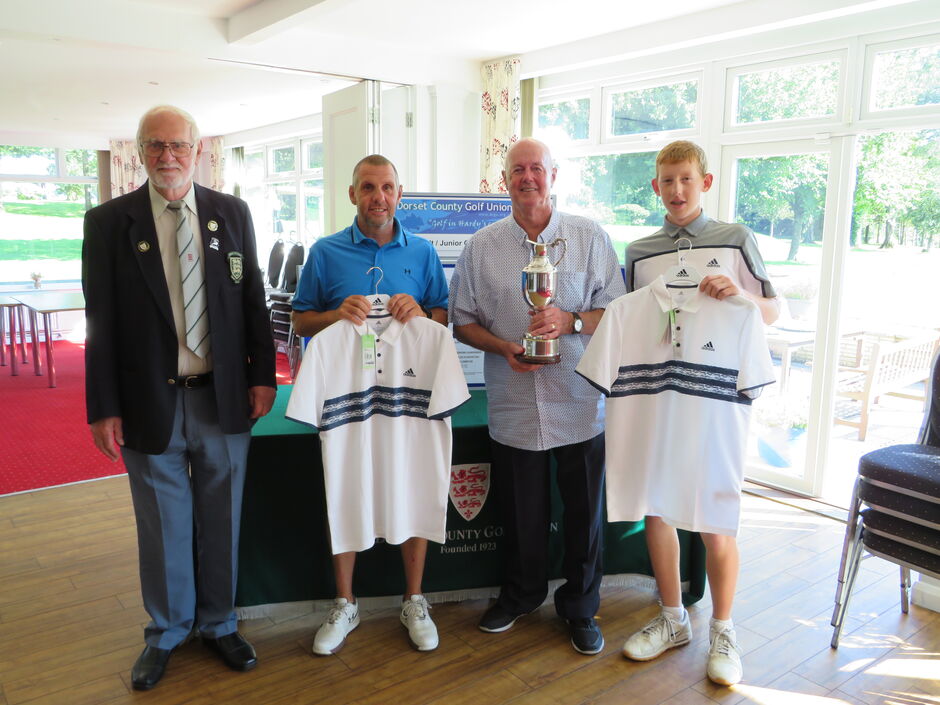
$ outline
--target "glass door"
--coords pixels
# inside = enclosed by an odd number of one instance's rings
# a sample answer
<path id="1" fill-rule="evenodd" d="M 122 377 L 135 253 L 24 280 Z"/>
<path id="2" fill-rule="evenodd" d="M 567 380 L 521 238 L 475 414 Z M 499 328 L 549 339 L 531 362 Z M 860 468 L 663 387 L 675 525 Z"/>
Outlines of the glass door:
<path id="1" fill-rule="evenodd" d="M 915 443 L 924 412 L 925 383 L 940 335 L 940 306 L 937 302 L 937 277 L 940 270 L 940 237 L 937 226 L 940 219 L 940 130 L 890 130 L 859 136 L 854 147 L 855 187 L 851 202 L 851 222 L 845 259 L 841 312 L 838 321 L 841 334 L 834 383 L 834 404 L 828 427 L 829 450 L 821 493 L 827 501 L 844 506 L 850 497 L 860 455 L 891 444 Z"/>
<path id="2" fill-rule="evenodd" d="M 800 140 L 777 143 L 733 146 L 724 148 L 719 183 L 719 219 L 746 224 L 754 233 L 773 285 L 785 304 L 779 320 L 767 330 L 768 343 L 779 381 L 767 388 L 754 403 L 748 447 L 748 478 L 804 494 L 818 494 L 822 479 L 820 458 L 824 452 L 828 431 L 821 410 L 831 403 L 827 370 L 833 338 L 833 292 L 839 254 L 835 214 L 839 211 L 832 172 L 837 169 L 843 145 Z"/>

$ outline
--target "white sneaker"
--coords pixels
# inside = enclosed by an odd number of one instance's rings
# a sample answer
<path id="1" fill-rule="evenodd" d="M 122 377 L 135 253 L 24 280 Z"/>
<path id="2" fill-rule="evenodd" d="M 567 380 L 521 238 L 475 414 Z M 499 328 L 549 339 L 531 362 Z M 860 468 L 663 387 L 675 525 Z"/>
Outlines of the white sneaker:
<path id="1" fill-rule="evenodd" d="M 743 669 L 734 629 L 711 630 L 707 666 L 707 674 L 708 678 L 719 685 L 730 686 L 740 682 L 743 676 Z"/>
<path id="2" fill-rule="evenodd" d="M 325 656 L 335 653 L 342 647 L 349 632 L 356 628 L 360 624 L 358 603 L 350 603 L 344 598 L 335 598 L 334 604 L 325 620 L 316 633 L 313 645 L 313 653 Z"/>
<path id="3" fill-rule="evenodd" d="M 624 656 L 632 660 L 643 661 L 654 659 L 669 649 L 687 644 L 692 638 L 691 625 L 687 611 L 682 622 L 678 621 L 666 613 L 662 612 L 638 632 L 632 635 L 624 644 L 623 651 Z"/>
<path id="4" fill-rule="evenodd" d="M 412 595 L 410 599 L 403 602 L 400 619 L 403 625 L 407 628 L 410 640 L 416 649 L 420 651 L 429 651 L 437 648 L 439 641 L 437 630 L 429 614 L 430 608 L 425 598 L 421 595 Z"/>

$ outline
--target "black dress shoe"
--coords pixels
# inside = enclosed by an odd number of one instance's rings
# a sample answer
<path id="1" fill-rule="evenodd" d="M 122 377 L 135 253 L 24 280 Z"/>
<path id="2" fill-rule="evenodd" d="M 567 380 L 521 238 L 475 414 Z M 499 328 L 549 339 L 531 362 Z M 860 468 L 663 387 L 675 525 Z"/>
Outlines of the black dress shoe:
<path id="1" fill-rule="evenodd" d="M 172 649 L 163 649 L 147 645 L 133 666 L 131 674 L 132 687 L 136 690 L 149 690 L 157 684 L 164 674 Z"/>
<path id="2" fill-rule="evenodd" d="M 256 667 L 258 662 L 254 648 L 237 631 L 218 638 L 203 637 L 202 641 L 207 646 L 218 653 L 226 664 L 234 670 L 247 671 Z"/>

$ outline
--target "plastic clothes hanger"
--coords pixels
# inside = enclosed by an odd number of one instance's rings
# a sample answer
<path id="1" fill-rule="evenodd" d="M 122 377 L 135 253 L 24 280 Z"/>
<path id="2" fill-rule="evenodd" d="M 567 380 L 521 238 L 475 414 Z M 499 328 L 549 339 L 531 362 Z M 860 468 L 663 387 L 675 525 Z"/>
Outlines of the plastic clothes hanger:
<path id="1" fill-rule="evenodd" d="M 379 266 L 372 266 L 366 271 L 366 275 L 377 269 L 380 275 L 375 285 L 375 290 L 373 294 L 369 295 L 370 311 L 367 315 L 367 318 L 374 319 L 386 318 L 391 316 L 386 307 L 388 301 L 390 297 L 385 294 L 380 294 L 378 290 L 380 283 L 384 277 L 384 271 Z"/>
<path id="2" fill-rule="evenodd" d="M 684 239 L 689 245 L 687 252 L 692 251 L 692 241 L 688 238 L 682 237 L 677 239 L 676 243 L 677 247 L 677 264 L 667 269 L 663 275 L 663 279 L 667 287 L 682 288 L 694 288 L 698 286 L 704 277 L 692 266 L 686 263 L 685 256 L 681 247 L 681 243 Z"/>

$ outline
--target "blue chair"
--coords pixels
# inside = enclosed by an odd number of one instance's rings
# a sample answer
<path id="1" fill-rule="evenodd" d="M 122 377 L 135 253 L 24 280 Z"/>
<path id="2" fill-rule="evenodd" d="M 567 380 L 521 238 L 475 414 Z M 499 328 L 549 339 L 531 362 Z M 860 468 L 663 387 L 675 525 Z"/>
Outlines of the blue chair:
<path id="1" fill-rule="evenodd" d="M 831 623 L 834 629 L 830 646 L 837 648 L 853 586 L 863 552 L 900 565 L 902 613 L 908 613 L 911 569 L 940 580 L 940 355 L 935 355 L 927 392 L 927 408 L 917 444 L 895 445 L 869 452 L 860 459 L 857 478 L 850 507 Z"/>

